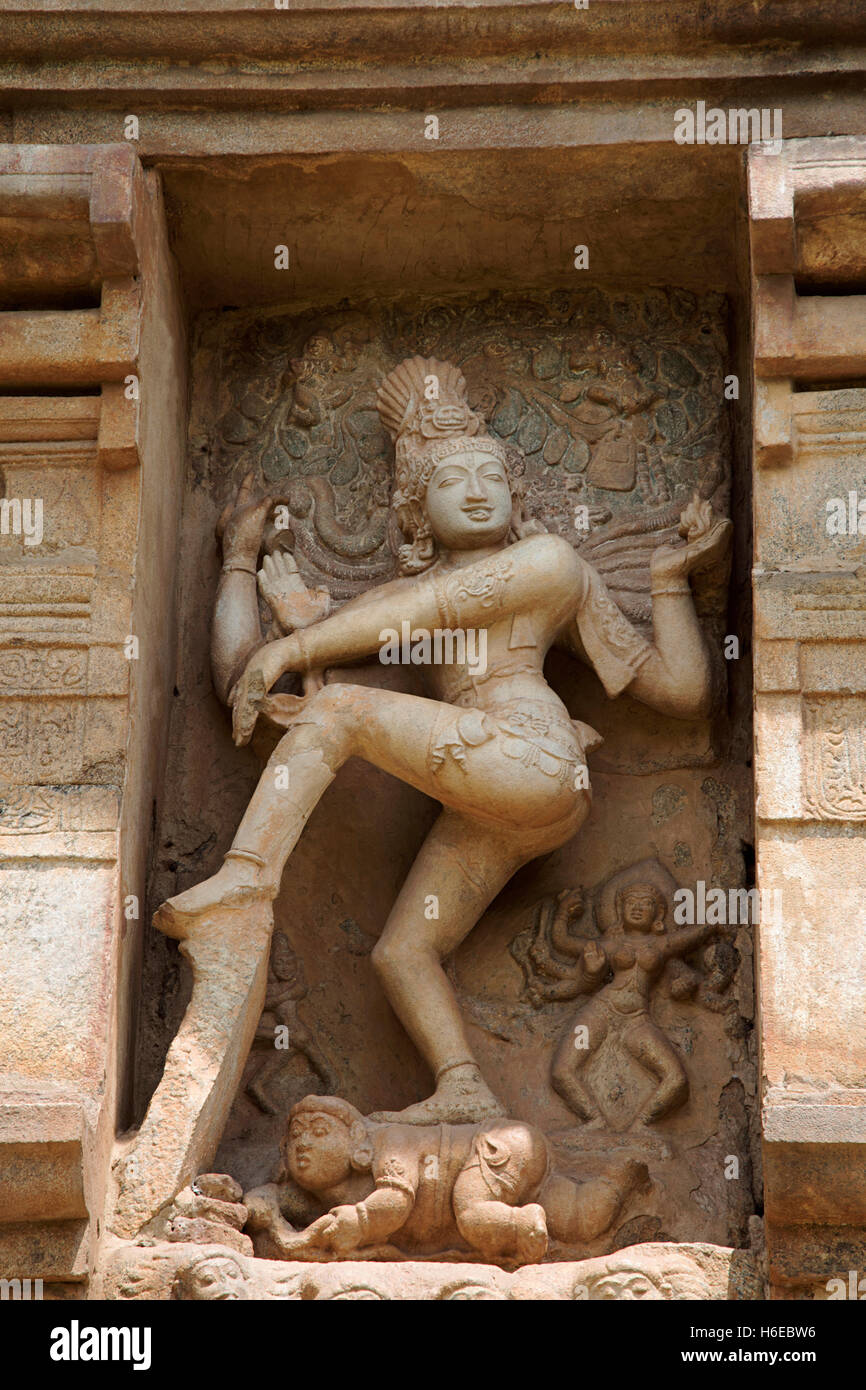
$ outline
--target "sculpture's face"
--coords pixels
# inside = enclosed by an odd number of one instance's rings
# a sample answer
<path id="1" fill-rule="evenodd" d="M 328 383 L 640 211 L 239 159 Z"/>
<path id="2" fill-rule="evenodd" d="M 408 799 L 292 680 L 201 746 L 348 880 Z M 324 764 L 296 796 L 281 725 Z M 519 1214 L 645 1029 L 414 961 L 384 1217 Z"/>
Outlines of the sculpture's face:
<path id="1" fill-rule="evenodd" d="M 651 891 L 636 888 L 624 894 L 622 906 L 622 913 L 624 925 L 627 929 L 646 933 L 652 929 L 658 915 L 658 905 L 655 894 Z"/>
<path id="2" fill-rule="evenodd" d="M 190 1273 L 186 1282 L 189 1297 L 196 1300 L 211 1301 L 235 1301 L 248 1299 L 246 1276 L 241 1268 L 234 1260 L 227 1257 L 215 1257 L 199 1264 Z"/>
<path id="3" fill-rule="evenodd" d="M 590 1291 L 591 1301 L 663 1301 L 663 1296 L 652 1280 L 639 1270 L 612 1273 L 594 1281 Z"/>
<path id="4" fill-rule="evenodd" d="M 291 1176 L 301 1187 L 311 1190 L 326 1190 L 345 1180 L 351 1174 L 351 1145 L 349 1132 L 341 1121 L 325 1113 L 304 1113 L 293 1118 L 290 1126 L 286 1157 Z"/>
<path id="5" fill-rule="evenodd" d="M 497 457 L 480 446 L 445 458 L 435 470 L 428 485 L 424 505 L 435 539 L 445 549 L 476 549 L 497 544 L 507 536 L 511 521 L 512 501 L 509 482 L 503 465 Z"/>

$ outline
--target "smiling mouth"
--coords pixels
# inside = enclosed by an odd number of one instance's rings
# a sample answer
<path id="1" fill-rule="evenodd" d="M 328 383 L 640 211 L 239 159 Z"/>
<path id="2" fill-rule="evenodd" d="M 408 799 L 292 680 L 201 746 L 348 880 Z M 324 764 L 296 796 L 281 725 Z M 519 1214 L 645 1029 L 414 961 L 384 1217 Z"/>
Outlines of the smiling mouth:
<path id="1" fill-rule="evenodd" d="M 481 506 L 463 508 L 465 514 L 472 520 L 486 520 L 490 518 L 492 514 L 492 508 Z"/>

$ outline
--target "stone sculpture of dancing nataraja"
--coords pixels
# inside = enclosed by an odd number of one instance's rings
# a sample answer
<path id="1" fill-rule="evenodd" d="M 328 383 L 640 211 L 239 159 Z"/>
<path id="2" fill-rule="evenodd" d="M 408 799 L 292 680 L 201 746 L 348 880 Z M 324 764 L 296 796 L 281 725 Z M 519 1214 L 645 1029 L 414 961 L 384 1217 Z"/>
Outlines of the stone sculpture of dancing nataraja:
<path id="1" fill-rule="evenodd" d="M 478 1068 L 443 961 L 466 937 L 496 895 L 523 864 L 561 846 L 579 830 L 591 807 L 584 753 L 600 738 L 572 717 L 543 677 L 544 657 L 555 642 L 594 667 L 611 698 L 624 691 L 660 712 L 684 718 L 705 716 L 712 702 L 711 664 L 692 601 L 688 575 L 723 558 L 732 528 L 705 504 L 691 506 L 685 544 L 656 549 L 651 562 L 654 642 L 648 643 L 625 618 L 596 572 L 565 540 L 527 522 L 511 482 L 506 451 L 469 407 L 463 375 L 451 364 L 413 357 L 388 375 L 379 392 L 379 414 L 397 445 L 394 508 L 407 543 L 398 553 L 402 575 L 346 603 L 340 610 L 261 647 L 231 677 L 235 743 L 247 743 L 273 684 L 286 672 L 303 673 L 310 694 L 294 699 L 294 713 L 262 776 L 220 871 L 163 904 L 156 923 L 175 937 L 190 937 L 212 908 L 238 908 L 278 893 L 283 868 L 317 802 L 347 759 L 359 756 L 439 801 L 443 809 L 417 856 L 373 953 L 374 967 L 393 1008 L 435 1077 L 434 1094 L 400 1112 L 376 1117 L 407 1123 L 477 1123 L 506 1113 Z M 487 670 L 446 663 L 426 668 L 430 698 L 345 683 L 320 684 L 323 670 L 376 655 L 385 629 L 400 630 L 403 621 L 425 630 L 486 630 Z M 431 921 L 423 911 L 430 894 L 438 897 L 439 917 Z M 438 399 L 427 400 L 424 383 L 438 381 Z"/>

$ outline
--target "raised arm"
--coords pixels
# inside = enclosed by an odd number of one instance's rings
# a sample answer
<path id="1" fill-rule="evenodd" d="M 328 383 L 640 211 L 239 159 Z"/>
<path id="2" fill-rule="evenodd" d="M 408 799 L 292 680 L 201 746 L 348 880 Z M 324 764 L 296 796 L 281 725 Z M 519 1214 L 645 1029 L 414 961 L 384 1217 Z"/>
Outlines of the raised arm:
<path id="1" fill-rule="evenodd" d="M 730 543 L 731 523 L 714 517 L 709 504 L 694 502 L 684 511 L 681 528 L 688 538 L 682 546 L 662 546 L 653 553 L 650 569 L 653 612 L 653 642 L 647 642 L 629 622 L 609 594 L 600 576 L 587 565 L 589 576 L 581 606 L 559 632 L 557 641 L 594 667 L 611 699 L 624 690 L 660 712 L 684 719 L 708 715 L 713 701 L 711 659 L 696 614 L 688 575 L 723 561 Z"/>
<path id="2" fill-rule="evenodd" d="M 223 565 L 218 585 L 212 627 L 211 654 L 212 675 L 217 695 L 223 703 L 228 703 L 228 695 L 252 655 L 264 642 L 257 602 L 256 563 L 261 546 L 263 527 L 274 500 L 269 496 L 257 501 L 251 499 L 253 476 L 249 473 L 241 484 L 234 502 L 227 505 L 218 522 L 217 533 L 222 545 Z"/>
<path id="3" fill-rule="evenodd" d="M 688 576 L 697 570 L 707 568 L 723 559 L 729 547 L 732 530 L 731 521 L 704 519 L 706 523 L 683 547 L 662 547 L 654 552 L 650 564 L 654 639 L 648 656 L 627 688 L 630 694 L 660 712 L 682 718 L 706 717 L 710 713 L 713 698 L 712 671 L 710 656 L 696 613 Z"/>

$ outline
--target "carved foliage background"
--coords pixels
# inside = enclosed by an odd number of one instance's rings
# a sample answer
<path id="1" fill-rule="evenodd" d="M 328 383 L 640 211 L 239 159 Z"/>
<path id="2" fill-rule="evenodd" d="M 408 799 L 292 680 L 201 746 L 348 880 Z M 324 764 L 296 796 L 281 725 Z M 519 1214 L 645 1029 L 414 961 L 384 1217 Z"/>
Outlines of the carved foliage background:
<path id="1" fill-rule="evenodd" d="M 284 484 L 293 527 L 278 543 L 291 545 L 307 580 L 326 583 L 338 599 L 394 574 L 394 529 L 388 510 L 393 452 L 376 412 L 376 388 L 395 363 L 415 353 L 457 362 L 466 376 L 471 404 L 486 416 L 491 433 L 519 453 L 528 509 L 573 543 L 600 569 L 625 611 L 638 622 L 649 620 L 648 561 L 652 546 L 674 537 L 680 510 L 695 490 L 723 513 L 727 508 L 729 468 L 723 387 L 726 366 L 725 307 L 721 295 L 655 290 L 643 295 L 610 296 L 596 289 L 535 299 L 491 295 L 479 300 L 438 303 L 408 313 L 398 305 L 289 314 L 239 315 L 229 339 L 213 318 L 202 326 L 201 347 L 212 362 L 211 383 L 196 420 L 200 466 L 219 490 L 251 468 L 267 483 Z"/>

